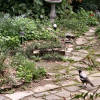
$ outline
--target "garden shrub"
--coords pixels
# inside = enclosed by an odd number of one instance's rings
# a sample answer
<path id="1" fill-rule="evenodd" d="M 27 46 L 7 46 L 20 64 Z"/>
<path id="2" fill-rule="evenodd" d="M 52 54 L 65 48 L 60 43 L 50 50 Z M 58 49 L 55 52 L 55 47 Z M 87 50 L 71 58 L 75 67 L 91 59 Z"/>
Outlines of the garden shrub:
<path id="1" fill-rule="evenodd" d="M 96 32 L 95 32 L 99 39 L 100 37 L 100 25 L 96 30 Z"/>
<path id="2" fill-rule="evenodd" d="M 64 58 L 65 57 L 60 54 L 56 53 L 51 53 L 49 54 L 44 54 L 42 57 L 42 59 L 46 60 L 50 61 L 48 60 L 55 61 L 66 61 L 66 59 Z"/>
<path id="3" fill-rule="evenodd" d="M 82 34 L 82 33 L 87 31 L 89 26 L 94 26 L 98 25 L 98 21 L 95 15 L 92 11 L 87 11 L 82 8 L 80 8 L 80 10 L 76 13 L 71 10 L 68 14 L 67 12 L 67 16 L 66 16 L 62 19 L 59 21 L 57 21 L 58 25 L 59 23 L 62 28 L 62 26 L 67 28 L 68 29 L 69 29 L 75 33 L 79 33 Z"/>
<path id="4" fill-rule="evenodd" d="M 95 14 L 91 11 L 87 11 L 82 8 L 78 11 L 77 16 L 78 19 L 79 17 L 79 20 L 83 21 L 85 23 L 90 26 L 94 26 L 98 24 L 97 18 L 96 18 Z"/>
<path id="5" fill-rule="evenodd" d="M 13 17 L 12 19 L 9 15 L 10 14 L 7 14 L 3 16 L 0 20 L 0 38 L 1 46 L 0 44 L 1 48 L 3 45 L 6 47 L 13 49 L 19 46 L 20 43 L 25 41 L 32 40 L 50 40 L 54 41 L 58 38 L 57 37 L 54 33 L 54 32 L 53 30 L 51 34 L 51 30 L 48 30 L 46 25 L 45 24 L 43 25 L 39 20 L 39 23 L 36 21 L 29 18 L 25 18 L 21 16 L 17 17 Z M 23 37 L 23 41 L 22 41 L 21 37 Z"/>
<path id="6" fill-rule="evenodd" d="M 19 53 L 18 53 L 12 58 L 12 60 L 13 58 L 12 63 L 11 65 L 16 68 L 17 74 L 18 77 L 22 79 L 26 82 L 29 82 L 36 79 L 41 78 L 41 77 L 46 75 L 46 72 L 44 68 L 42 67 L 36 67 L 34 62 L 29 61 L 27 58 Z"/>

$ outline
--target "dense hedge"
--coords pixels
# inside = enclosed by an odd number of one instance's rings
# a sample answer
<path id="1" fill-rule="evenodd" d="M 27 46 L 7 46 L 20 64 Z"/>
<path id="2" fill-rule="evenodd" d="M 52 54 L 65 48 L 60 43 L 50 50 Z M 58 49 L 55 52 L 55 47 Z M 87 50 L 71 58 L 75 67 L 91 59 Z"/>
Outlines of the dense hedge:
<path id="1" fill-rule="evenodd" d="M 21 14 L 29 15 L 33 17 L 41 16 L 40 15 L 40 14 L 44 15 L 48 15 L 48 14 L 50 10 L 50 4 L 47 3 L 43 0 L 0 0 L 0 12 L 9 13 L 11 15 L 23 15 Z M 64 1 L 60 4 L 58 4 L 58 5 L 60 9 L 57 10 L 59 11 L 63 10 L 62 11 L 67 7 L 64 6 L 68 6 L 65 4 L 67 4 L 67 0 L 62 0 Z"/>

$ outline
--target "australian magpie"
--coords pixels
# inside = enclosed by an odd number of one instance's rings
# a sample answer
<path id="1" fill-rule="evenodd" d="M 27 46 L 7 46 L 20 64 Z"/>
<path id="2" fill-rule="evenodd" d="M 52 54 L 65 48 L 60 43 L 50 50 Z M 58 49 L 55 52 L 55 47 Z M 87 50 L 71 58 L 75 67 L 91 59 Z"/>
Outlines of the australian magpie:
<path id="1" fill-rule="evenodd" d="M 85 82 L 87 86 L 87 84 L 90 84 L 92 86 L 94 86 L 92 82 L 88 79 L 87 75 L 81 70 L 79 70 L 79 75 L 80 79 L 84 85 Z"/>

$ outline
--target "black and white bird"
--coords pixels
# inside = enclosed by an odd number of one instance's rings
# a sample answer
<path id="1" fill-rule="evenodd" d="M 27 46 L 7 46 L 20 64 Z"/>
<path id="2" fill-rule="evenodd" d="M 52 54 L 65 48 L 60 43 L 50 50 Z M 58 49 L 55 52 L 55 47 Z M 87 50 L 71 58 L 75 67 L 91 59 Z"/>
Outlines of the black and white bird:
<path id="1" fill-rule="evenodd" d="M 57 24 L 53 24 L 54 31 L 55 30 L 57 29 Z"/>
<path id="2" fill-rule="evenodd" d="M 87 75 L 81 70 L 79 70 L 79 75 L 80 79 L 84 85 L 85 82 L 87 86 L 87 84 L 90 84 L 92 86 L 94 86 L 92 82 L 88 79 Z"/>

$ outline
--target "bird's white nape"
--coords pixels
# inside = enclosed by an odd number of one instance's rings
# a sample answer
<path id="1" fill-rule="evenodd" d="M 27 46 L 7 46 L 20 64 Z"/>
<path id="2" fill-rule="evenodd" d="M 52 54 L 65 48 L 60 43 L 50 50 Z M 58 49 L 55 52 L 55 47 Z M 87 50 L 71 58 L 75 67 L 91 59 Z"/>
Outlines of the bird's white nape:
<path id="1" fill-rule="evenodd" d="M 57 24 L 53 24 L 53 27 L 56 28 L 57 28 Z"/>
<path id="2" fill-rule="evenodd" d="M 87 76 L 85 72 L 84 74 L 83 70 L 80 74 L 80 76 L 84 77 L 85 79 Z"/>

